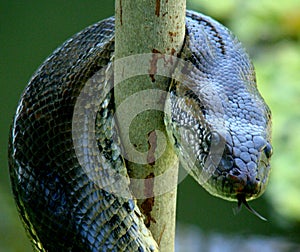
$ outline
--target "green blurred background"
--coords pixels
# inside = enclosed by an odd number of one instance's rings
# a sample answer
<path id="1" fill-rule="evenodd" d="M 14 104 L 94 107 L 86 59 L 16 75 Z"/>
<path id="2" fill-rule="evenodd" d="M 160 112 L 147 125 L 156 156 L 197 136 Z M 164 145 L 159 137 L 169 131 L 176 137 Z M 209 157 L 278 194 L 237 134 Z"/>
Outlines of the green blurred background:
<path id="1" fill-rule="evenodd" d="M 197 226 L 206 234 L 216 233 L 246 237 L 254 235 L 265 237 L 280 237 L 300 244 L 300 78 L 300 0 L 275 1 L 271 0 L 206 0 L 188 0 L 188 8 L 202 12 L 215 18 L 230 28 L 244 44 L 252 58 L 256 69 L 259 88 L 273 112 L 273 135 L 274 155 L 272 159 L 272 173 L 267 191 L 260 199 L 250 202 L 252 206 L 264 216 L 268 218 L 268 222 L 263 222 L 245 210 L 237 215 L 233 215 L 234 204 L 210 196 L 190 178 L 185 179 L 179 186 L 177 216 L 179 227 Z M 58 46 L 68 38 L 85 27 L 114 14 L 114 2 L 110 0 L 86 1 L 79 0 L 25 1 L 8 1 L 0 0 L 0 7 L 0 57 L 0 83 L 1 87 L 0 98 L 0 158 L 1 162 L 0 175 L 0 251 L 32 251 L 17 214 L 10 188 L 7 163 L 7 146 L 9 127 L 19 98 L 31 75 L 48 55 Z"/>

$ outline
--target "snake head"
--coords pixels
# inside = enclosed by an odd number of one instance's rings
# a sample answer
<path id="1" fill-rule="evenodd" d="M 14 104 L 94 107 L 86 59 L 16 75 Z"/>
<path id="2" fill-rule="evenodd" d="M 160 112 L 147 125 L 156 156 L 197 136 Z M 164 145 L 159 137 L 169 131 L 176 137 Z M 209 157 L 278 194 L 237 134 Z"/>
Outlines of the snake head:
<path id="1" fill-rule="evenodd" d="M 240 207 L 242 203 L 249 208 L 245 200 L 251 200 L 260 196 L 265 190 L 268 180 L 270 169 L 270 159 L 272 155 L 272 147 L 270 143 L 270 130 L 271 124 L 269 112 L 262 112 L 260 122 L 252 124 L 238 118 L 228 118 L 226 108 L 221 120 L 219 114 L 205 109 L 204 103 L 199 104 L 200 99 L 195 99 L 191 92 L 182 92 L 181 88 L 177 86 L 177 94 L 175 91 L 170 93 L 171 106 L 170 111 L 171 115 L 167 121 L 168 132 L 173 141 L 181 163 L 194 179 L 213 195 L 231 201 L 238 201 Z M 184 94 L 181 97 L 178 93 Z"/>
<path id="2" fill-rule="evenodd" d="M 221 88 L 208 91 L 206 85 L 199 90 L 194 86 L 184 85 L 175 81 L 169 96 L 169 105 L 165 107 L 168 115 L 166 121 L 167 131 L 173 141 L 181 163 L 197 182 L 213 195 L 231 201 L 244 202 L 257 198 L 265 191 L 270 171 L 270 160 L 272 155 L 271 136 L 271 113 L 258 92 L 245 92 L 242 87 L 239 94 L 234 89 L 230 94 L 227 90 L 227 98 L 222 99 L 218 97 L 224 97 Z M 242 111 L 238 106 L 244 107 Z"/>
<path id="3" fill-rule="evenodd" d="M 260 135 L 254 135 L 258 133 L 254 130 L 252 134 L 247 133 L 236 135 L 231 135 L 235 132 L 228 133 L 226 140 L 224 138 L 223 151 L 220 157 L 220 161 L 214 166 L 215 168 L 204 187 L 211 193 L 224 199 L 233 200 L 244 203 L 246 199 L 251 200 L 260 196 L 265 190 L 268 180 L 270 169 L 270 159 L 272 155 L 272 148 L 270 142 Z M 215 145 L 214 140 L 212 140 L 211 145 Z M 208 155 L 215 155 L 212 153 Z"/>
<path id="4" fill-rule="evenodd" d="M 227 28 L 207 17 L 203 16 L 199 18 L 194 18 L 186 20 L 191 24 L 187 30 L 187 36 L 182 53 L 185 63 L 178 66 L 176 74 L 185 76 L 181 81 L 174 80 L 171 86 L 166 106 L 167 117 L 166 122 L 168 134 L 173 141 L 181 163 L 188 171 L 209 193 L 227 200 L 238 202 L 240 207 L 242 203 L 247 206 L 247 201 L 259 197 L 264 191 L 266 187 L 270 170 L 270 159 L 272 154 L 271 137 L 271 112 L 257 89 L 256 78 L 254 68 L 248 55 L 239 41 Z"/>

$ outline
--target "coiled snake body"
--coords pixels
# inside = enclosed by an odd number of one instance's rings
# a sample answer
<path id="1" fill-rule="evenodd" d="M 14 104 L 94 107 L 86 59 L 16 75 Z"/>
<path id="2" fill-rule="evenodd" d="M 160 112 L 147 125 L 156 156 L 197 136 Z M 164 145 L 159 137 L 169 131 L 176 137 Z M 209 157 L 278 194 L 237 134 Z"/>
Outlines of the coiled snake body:
<path id="1" fill-rule="evenodd" d="M 82 31 L 63 44 L 45 61 L 33 76 L 19 103 L 10 134 L 9 155 L 10 173 L 13 191 L 20 216 L 37 250 L 45 251 L 157 251 L 157 246 L 150 233 L 143 223 L 143 217 L 138 208 L 134 199 L 122 198 L 98 186 L 96 182 L 106 176 L 102 173 L 92 181 L 78 161 L 72 139 L 72 118 L 77 98 L 88 80 L 97 73 L 97 92 L 101 92 L 95 125 L 97 143 L 103 169 L 113 169 L 116 175 L 127 176 L 113 120 L 114 110 L 113 92 L 107 92 L 107 74 L 114 52 L 114 18 L 108 18 Z M 198 72 L 191 71 L 188 78 L 197 85 L 182 85 L 178 82 L 172 82 L 166 106 L 170 112 L 166 122 L 169 136 L 172 140 L 182 163 L 189 169 L 192 176 L 214 195 L 247 204 L 246 199 L 256 198 L 264 191 L 270 168 L 269 161 L 272 151 L 270 143 L 271 121 L 270 111 L 257 90 L 254 70 L 247 55 L 239 42 L 226 28 L 212 19 L 201 14 L 188 11 L 186 18 L 186 37 L 181 57 L 194 65 Z M 209 106 L 217 96 L 222 108 L 222 122 L 217 125 L 216 120 L 220 119 L 213 107 Z M 218 146 L 221 142 L 223 147 L 218 149 L 220 158 L 216 163 L 210 152 L 213 146 Z M 203 91 L 206 84 L 214 86 L 214 91 L 210 94 Z M 202 180 L 203 172 L 206 168 L 211 172 L 204 183 Z M 190 155 L 195 155 L 193 164 L 189 163 Z M 187 142 L 190 150 L 184 149 Z"/>

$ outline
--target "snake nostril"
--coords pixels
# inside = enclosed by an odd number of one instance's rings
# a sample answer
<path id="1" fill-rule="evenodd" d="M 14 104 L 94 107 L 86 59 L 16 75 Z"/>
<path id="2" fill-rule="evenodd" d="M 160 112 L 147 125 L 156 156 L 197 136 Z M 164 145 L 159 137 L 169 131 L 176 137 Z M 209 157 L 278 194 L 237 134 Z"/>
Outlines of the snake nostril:
<path id="1" fill-rule="evenodd" d="M 232 171 L 232 175 L 237 176 L 238 176 L 242 173 L 237 169 L 233 169 Z"/>

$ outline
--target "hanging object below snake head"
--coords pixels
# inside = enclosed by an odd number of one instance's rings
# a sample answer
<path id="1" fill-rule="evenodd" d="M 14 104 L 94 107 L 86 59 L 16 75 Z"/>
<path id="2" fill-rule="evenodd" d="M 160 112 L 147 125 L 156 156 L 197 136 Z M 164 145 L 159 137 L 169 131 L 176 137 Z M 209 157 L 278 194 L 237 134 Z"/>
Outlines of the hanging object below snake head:
<path id="1" fill-rule="evenodd" d="M 166 122 L 168 133 L 173 140 L 182 164 L 189 172 L 207 191 L 216 196 L 231 201 L 238 201 L 239 209 L 242 203 L 250 210 L 259 216 L 248 204 L 246 200 L 251 200 L 260 196 L 264 191 L 266 187 L 270 170 L 270 159 L 272 154 L 271 139 L 271 114 L 270 110 L 261 96 L 257 88 L 254 68 L 246 52 L 240 43 L 227 28 L 208 17 L 195 18 L 192 12 L 187 19 L 188 25 L 187 34 L 182 56 L 186 61 L 183 66 L 178 66 L 176 75 L 184 75 L 183 81 L 173 81 L 166 106 L 167 116 Z"/>

